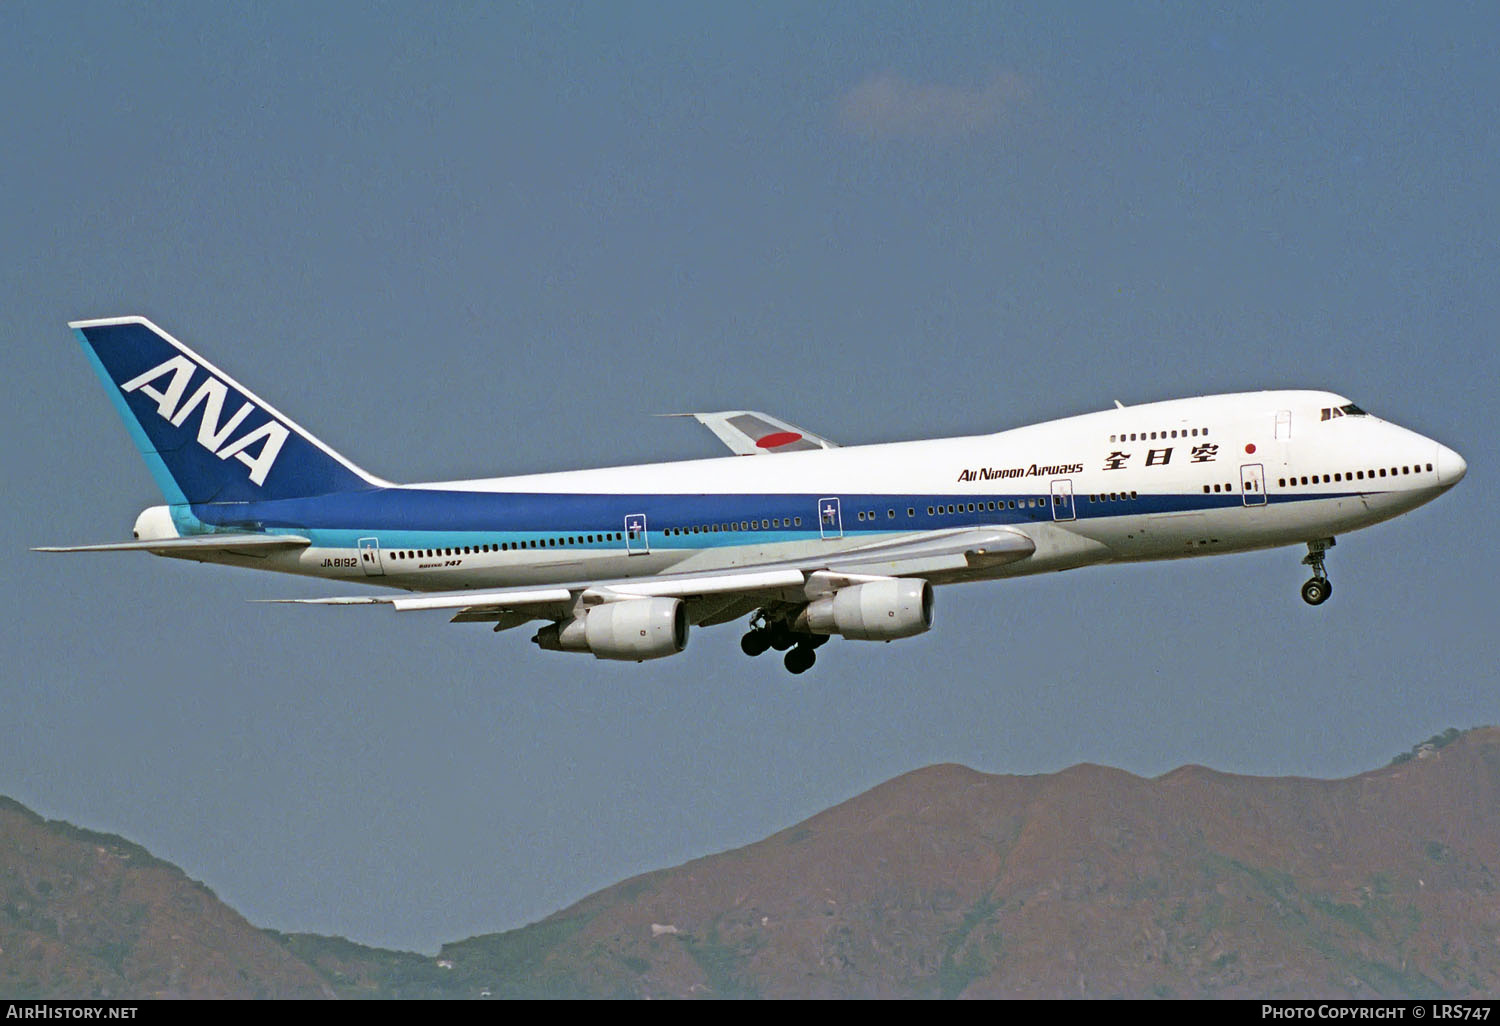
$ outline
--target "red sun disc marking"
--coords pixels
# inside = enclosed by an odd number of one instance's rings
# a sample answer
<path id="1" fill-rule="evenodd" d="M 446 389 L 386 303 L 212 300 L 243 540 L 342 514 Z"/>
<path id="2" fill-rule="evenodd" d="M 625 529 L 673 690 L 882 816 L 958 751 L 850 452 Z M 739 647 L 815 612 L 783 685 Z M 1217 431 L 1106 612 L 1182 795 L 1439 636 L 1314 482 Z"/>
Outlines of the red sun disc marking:
<path id="1" fill-rule="evenodd" d="M 802 439 L 803 435 L 793 432 L 775 432 L 762 437 L 756 440 L 756 446 L 765 449 L 773 448 L 794 442 Z"/>
<path id="2" fill-rule="evenodd" d="M 1252 443 L 1248 443 L 1245 447 L 1245 452 L 1248 454 L 1253 454 L 1256 450 L 1256 446 Z"/>

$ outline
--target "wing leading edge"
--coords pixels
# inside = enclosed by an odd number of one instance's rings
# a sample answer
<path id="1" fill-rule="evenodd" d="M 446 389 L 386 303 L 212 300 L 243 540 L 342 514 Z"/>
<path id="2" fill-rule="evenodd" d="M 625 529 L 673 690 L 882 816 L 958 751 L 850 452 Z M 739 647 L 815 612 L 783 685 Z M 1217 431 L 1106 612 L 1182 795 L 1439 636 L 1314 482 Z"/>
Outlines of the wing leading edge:
<path id="1" fill-rule="evenodd" d="M 262 600 L 267 602 L 312 605 L 389 605 L 396 611 L 455 610 L 454 622 L 494 622 L 498 630 L 536 619 L 559 619 L 571 616 L 578 607 L 645 598 L 670 597 L 693 601 L 698 610 L 694 623 L 723 622 L 719 617 L 737 605 L 738 598 L 753 603 L 803 603 L 850 585 L 897 577 L 912 576 L 1002 565 L 1026 558 L 1035 551 L 1035 544 L 1027 535 L 1008 527 L 980 527 L 929 532 L 916 537 L 843 550 L 821 558 L 762 564 L 729 571 L 567 583 L 546 587 Z"/>

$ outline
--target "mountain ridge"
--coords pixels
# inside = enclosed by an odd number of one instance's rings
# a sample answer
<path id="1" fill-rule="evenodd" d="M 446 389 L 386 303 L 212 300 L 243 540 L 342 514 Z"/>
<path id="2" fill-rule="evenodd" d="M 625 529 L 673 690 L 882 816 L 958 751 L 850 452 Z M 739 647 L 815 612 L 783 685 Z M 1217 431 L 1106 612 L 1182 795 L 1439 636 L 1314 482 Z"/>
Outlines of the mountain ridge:
<path id="1" fill-rule="evenodd" d="M 371 948 L 345 939 L 256 929 L 181 871 L 122 838 L 45 819 L 7 798 L 0 805 L 0 994 L 30 997 L 1079 997 L 1456 997 L 1493 995 L 1500 986 L 1500 727 L 1440 734 L 1385 766 L 1346 778 L 1257 777 L 1188 764 L 1151 778 L 1087 762 L 1045 775 L 988 774 L 951 762 L 903 773 L 754 843 L 626 879 L 525 927 L 446 943 L 436 956 Z"/>

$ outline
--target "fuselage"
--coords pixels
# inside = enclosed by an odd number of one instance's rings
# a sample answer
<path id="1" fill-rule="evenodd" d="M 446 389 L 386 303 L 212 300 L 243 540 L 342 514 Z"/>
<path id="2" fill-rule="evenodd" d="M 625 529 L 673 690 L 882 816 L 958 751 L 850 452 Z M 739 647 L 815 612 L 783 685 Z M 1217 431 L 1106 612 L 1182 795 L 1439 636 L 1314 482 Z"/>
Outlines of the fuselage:
<path id="1" fill-rule="evenodd" d="M 1004 526 L 1028 535 L 1036 551 L 1015 563 L 925 575 L 940 583 L 1047 572 L 1100 563 L 1200 556 L 1307 542 L 1370 526 L 1428 502 L 1463 478 L 1467 466 L 1458 454 L 1434 440 L 1362 412 L 1345 397 L 1322 391 L 1266 391 L 1171 400 L 1086 414 L 987 435 L 476 480 L 373 487 L 303 498 L 153 507 L 136 525 L 139 538 L 244 530 L 303 535 L 312 543 L 299 551 L 260 555 L 217 553 L 187 558 L 421 591 L 487 588 L 718 570 L 806 558 L 907 535 L 968 526 Z"/>

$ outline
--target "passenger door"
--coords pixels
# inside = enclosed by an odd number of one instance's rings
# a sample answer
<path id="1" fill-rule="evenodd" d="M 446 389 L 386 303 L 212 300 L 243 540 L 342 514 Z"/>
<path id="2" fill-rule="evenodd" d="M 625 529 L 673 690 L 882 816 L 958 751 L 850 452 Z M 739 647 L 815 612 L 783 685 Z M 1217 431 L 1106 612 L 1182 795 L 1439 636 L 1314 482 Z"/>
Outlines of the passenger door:
<path id="1" fill-rule="evenodd" d="M 1257 506 L 1264 505 L 1268 502 L 1264 487 L 1264 470 L 1262 464 L 1248 464 L 1241 467 L 1242 498 L 1244 506 Z"/>
<path id="2" fill-rule="evenodd" d="M 380 576 L 384 574 L 383 567 L 381 563 L 378 539 L 373 537 L 360 538 L 357 543 L 360 551 L 360 559 L 362 570 L 366 576 Z"/>
<path id="3" fill-rule="evenodd" d="M 1052 507 L 1054 521 L 1072 521 L 1076 519 L 1076 512 L 1072 487 L 1070 479 L 1054 479 L 1051 483 Z"/>
<path id="4" fill-rule="evenodd" d="M 624 524 L 627 555 L 635 555 L 648 554 L 650 550 L 647 526 L 647 519 L 643 513 L 625 515 Z"/>
<path id="5" fill-rule="evenodd" d="M 818 500 L 818 510 L 817 514 L 821 538 L 828 540 L 839 539 L 843 537 L 840 501 L 838 497 L 829 497 Z"/>

